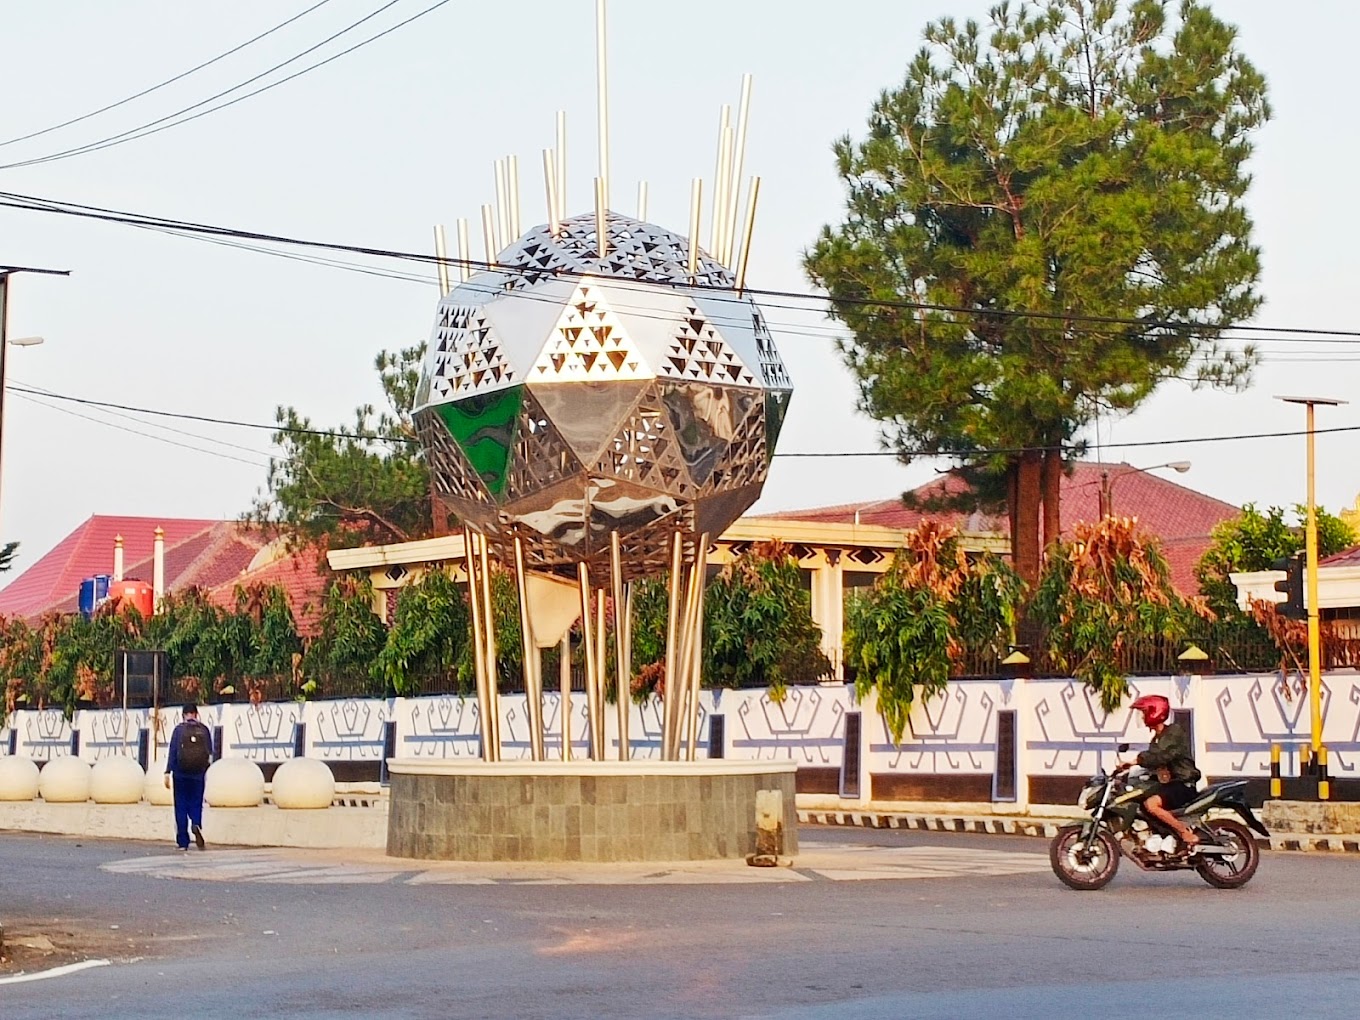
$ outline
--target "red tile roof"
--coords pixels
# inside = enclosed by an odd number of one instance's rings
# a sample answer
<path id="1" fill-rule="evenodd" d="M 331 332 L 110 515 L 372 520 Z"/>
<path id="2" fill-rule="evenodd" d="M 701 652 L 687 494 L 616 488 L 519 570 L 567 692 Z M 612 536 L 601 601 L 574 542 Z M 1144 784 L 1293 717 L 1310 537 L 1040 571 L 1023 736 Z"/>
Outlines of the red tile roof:
<path id="1" fill-rule="evenodd" d="M 207 520 L 94 515 L 0 590 L 0 615 L 35 616 L 68 602 L 74 607 L 81 581 L 95 574 L 112 574 L 115 535 L 124 538 L 125 576 L 149 580 L 154 530 L 158 526 L 164 529 L 167 565 L 167 586 L 174 589 L 179 573 L 171 570 L 171 561 L 178 562 L 180 547 L 196 541 L 206 544 L 209 534 L 216 528 L 244 529 L 237 523 Z"/>
<path id="2" fill-rule="evenodd" d="M 1319 566 L 1338 567 L 1360 565 L 1360 545 L 1323 558 L 1319 562 Z"/>
<path id="3" fill-rule="evenodd" d="M 325 564 L 324 555 L 314 550 L 304 550 L 297 553 L 280 558 L 254 570 L 242 573 L 213 587 L 207 595 L 213 602 L 226 608 L 235 607 L 235 588 L 253 584 L 276 585 L 282 588 L 290 603 L 299 634 L 305 638 L 315 636 L 318 629 L 321 601 L 334 575 Z"/>
<path id="4" fill-rule="evenodd" d="M 1061 483 L 1061 518 L 1063 534 L 1070 534 L 1077 522 L 1098 520 L 1102 473 L 1109 475 L 1114 513 L 1136 517 L 1144 529 L 1160 538 L 1177 589 L 1188 594 L 1199 590 L 1192 569 L 1209 544 L 1213 525 L 1239 515 L 1240 508 L 1125 463 L 1076 462 Z M 928 519 L 948 523 L 963 531 L 1009 534 L 1007 515 L 984 512 L 937 512 L 907 508 L 900 498 L 773 513 L 765 517 L 831 523 L 859 523 L 907 530 Z M 937 494 L 966 492 L 965 483 L 951 473 L 912 491 L 918 502 Z"/>

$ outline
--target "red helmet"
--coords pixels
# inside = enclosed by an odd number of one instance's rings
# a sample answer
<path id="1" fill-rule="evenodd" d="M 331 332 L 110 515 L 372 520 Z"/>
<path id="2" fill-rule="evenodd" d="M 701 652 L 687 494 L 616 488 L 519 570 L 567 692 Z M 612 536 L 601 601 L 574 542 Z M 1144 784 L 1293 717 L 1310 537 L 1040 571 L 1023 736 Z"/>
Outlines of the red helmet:
<path id="1" fill-rule="evenodd" d="M 1144 695 L 1136 699 L 1130 707 L 1134 710 L 1142 712 L 1145 725 L 1151 729 L 1167 721 L 1170 716 L 1170 702 L 1166 697 L 1159 695 Z"/>

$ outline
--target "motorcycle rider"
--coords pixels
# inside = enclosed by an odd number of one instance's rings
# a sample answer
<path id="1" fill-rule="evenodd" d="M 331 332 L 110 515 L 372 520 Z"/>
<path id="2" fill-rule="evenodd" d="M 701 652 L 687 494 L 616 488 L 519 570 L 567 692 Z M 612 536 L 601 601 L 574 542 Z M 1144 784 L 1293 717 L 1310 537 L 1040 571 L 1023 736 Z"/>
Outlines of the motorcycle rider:
<path id="1" fill-rule="evenodd" d="M 1145 695 L 1136 699 L 1130 708 L 1142 713 L 1144 722 L 1154 735 L 1147 750 L 1137 755 L 1136 764 L 1156 772 L 1160 786 L 1142 802 L 1148 813 L 1173 830 L 1188 849 L 1192 849 L 1201 841 L 1192 829 L 1172 813 L 1192 801 L 1197 795 L 1196 785 L 1201 777 L 1192 757 L 1189 736 L 1181 726 L 1170 722 L 1170 701 L 1161 695 Z M 1120 764 L 1118 771 L 1127 770 L 1133 763 Z"/>

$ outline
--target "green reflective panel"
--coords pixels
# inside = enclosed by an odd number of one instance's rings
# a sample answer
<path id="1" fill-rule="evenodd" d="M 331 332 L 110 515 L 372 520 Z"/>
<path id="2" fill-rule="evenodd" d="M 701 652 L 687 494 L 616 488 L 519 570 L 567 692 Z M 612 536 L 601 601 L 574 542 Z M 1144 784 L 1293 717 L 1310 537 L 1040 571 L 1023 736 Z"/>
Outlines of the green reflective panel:
<path id="1" fill-rule="evenodd" d="M 791 397 L 792 390 L 767 390 L 765 396 L 766 459 L 767 463 L 774 456 L 776 444 L 784 422 Z"/>
<path id="2" fill-rule="evenodd" d="M 435 409 L 493 496 L 498 497 L 503 494 L 507 478 L 507 472 L 515 440 L 516 420 L 521 408 L 523 386 L 479 394 L 437 406 Z"/>

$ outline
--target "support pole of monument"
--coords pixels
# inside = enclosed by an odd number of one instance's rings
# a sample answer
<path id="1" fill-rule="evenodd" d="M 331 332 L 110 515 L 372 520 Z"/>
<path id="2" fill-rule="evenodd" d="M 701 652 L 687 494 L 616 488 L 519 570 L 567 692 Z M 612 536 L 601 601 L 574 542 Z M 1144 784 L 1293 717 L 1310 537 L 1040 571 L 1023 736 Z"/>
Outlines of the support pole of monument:
<path id="1" fill-rule="evenodd" d="M 666 664 L 661 756 L 663 760 L 673 760 L 674 737 L 673 732 L 678 717 L 677 704 L 678 700 L 679 666 L 677 655 L 677 642 L 680 623 L 680 600 L 683 583 L 682 560 L 682 537 L 678 529 L 672 537 L 671 563 L 668 584 L 668 612 L 666 638 Z"/>
<path id="2" fill-rule="evenodd" d="M 460 217 L 457 222 L 458 228 L 458 254 L 461 261 L 460 270 L 460 282 L 465 282 L 471 277 L 471 254 L 468 219 Z"/>
<path id="3" fill-rule="evenodd" d="M 747 130 L 751 98 L 752 74 L 743 74 L 737 117 L 737 125 L 733 149 L 731 178 L 733 185 L 729 203 L 728 242 L 730 247 L 734 235 L 739 211 L 740 185 L 743 172 Z"/>
<path id="4" fill-rule="evenodd" d="M 605 259 L 608 253 L 608 211 L 605 203 L 603 182 L 598 177 L 594 179 L 597 248 L 598 258 Z"/>
<path id="5" fill-rule="evenodd" d="M 571 682 L 571 641 L 569 628 L 559 645 L 560 725 L 562 745 L 561 750 L 561 759 L 565 762 L 571 760 L 571 721 L 572 705 Z"/>
<path id="6" fill-rule="evenodd" d="M 498 251 L 508 245 L 509 221 L 508 198 L 508 175 L 505 158 L 494 161 L 495 193 L 496 197 L 495 238 Z"/>
<path id="7" fill-rule="evenodd" d="M 676 680 L 674 687 L 676 703 L 677 721 L 674 733 L 674 743 L 673 748 L 675 760 L 683 760 L 682 749 L 688 741 L 690 719 L 688 713 L 692 675 L 693 652 L 697 608 L 695 574 L 699 559 L 700 551 L 696 542 L 695 557 L 689 567 L 685 581 Z M 667 686 L 669 695 L 672 686 L 668 677 Z"/>
<path id="8" fill-rule="evenodd" d="M 753 176 L 749 183 L 747 209 L 736 277 L 736 289 L 739 294 L 744 290 L 748 267 L 756 212 L 761 180 L 760 176 Z"/>
<path id="9" fill-rule="evenodd" d="M 482 220 L 484 241 L 486 252 L 486 263 L 488 267 L 496 265 L 498 253 L 496 242 L 493 208 L 489 205 L 482 205 Z"/>
<path id="10" fill-rule="evenodd" d="M 520 237 L 520 194 L 517 156 L 511 154 L 507 159 L 508 208 L 509 212 L 509 231 L 508 242 L 516 240 Z"/>
<path id="11" fill-rule="evenodd" d="M 607 214 L 610 198 L 609 147 L 608 69 L 607 48 L 607 19 L 606 0 L 596 0 L 597 87 L 598 147 L 598 173 L 600 181 L 601 204 Z M 602 247 L 601 258 L 605 254 Z"/>
<path id="12" fill-rule="evenodd" d="M 595 676 L 597 687 L 596 702 L 597 718 L 593 720 L 593 726 L 599 733 L 599 760 L 603 760 L 607 757 L 606 698 L 607 654 L 606 605 L 606 590 L 598 587 L 595 594 L 596 626 L 596 648 L 597 666 Z"/>
<path id="13" fill-rule="evenodd" d="M 556 115 L 556 144 L 554 152 L 556 163 L 555 180 L 556 184 L 557 206 L 556 218 L 559 223 L 566 218 L 567 182 L 566 115 L 565 111 L 559 110 Z"/>
<path id="14" fill-rule="evenodd" d="M 590 757 L 594 760 L 601 760 L 600 748 L 602 744 L 596 723 L 599 715 L 596 704 L 597 694 L 596 672 L 598 667 L 595 650 L 594 622 L 591 607 L 591 589 L 588 564 L 581 560 L 578 564 L 578 579 L 582 612 L 581 616 L 588 718 L 590 722 L 589 739 Z"/>
<path id="15" fill-rule="evenodd" d="M 706 584 L 707 558 L 709 535 L 705 533 L 699 537 L 691 583 L 694 605 L 693 624 L 687 686 L 686 723 L 688 728 L 687 757 L 690 761 L 695 760 L 698 731 L 698 716 L 701 681 L 704 609 L 703 601 Z"/>
<path id="16" fill-rule="evenodd" d="M 729 171 L 727 142 L 730 131 L 731 108 L 725 104 L 721 107 L 713 202 L 713 212 L 711 225 L 710 252 L 712 257 L 721 261 L 722 243 L 727 197 L 727 179 L 724 172 Z"/>
<path id="17" fill-rule="evenodd" d="M 492 746 L 489 707 L 487 693 L 487 679 L 484 671 L 482 622 L 477 575 L 477 564 L 471 529 L 464 526 L 465 558 L 469 603 L 471 607 L 474 669 L 482 743 L 482 758 L 486 761 L 494 761 Z"/>
<path id="18" fill-rule="evenodd" d="M 699 237 L 701 226 L 702 202 L 702 179 L 697 177 L 692 179 L 691 191 L 688 266 L 688 272 L 691 277 L 697 275 L 699 251 Z"/>
<path id="19" fill-rule="evenodd" d="M 541 677 L 537 674 L 539 670 L 538 651 L 533 631 L 528 595 L 527 578 L 524 564 L 523 543 L 520 535 L 514 537 L 514 553 L 516 577 L 520 608 L 523 674 L 532 761 L 544 760 Z"/>
<path id="20" fill-rule="evenodd" d="M 611 531 L 611 578 L 614 609 L 614 627 L 616 650 L 616 708 L 619 746 L 618 751 L 619 760 L 630 759 L 629 715 L 631 668 L 631 591 L 625 591 L 623 579 L 621 545 L 617 531 Z"/>
<path id="21" fill-rule="evenodd" d="M 497 659 L 493 608 L 491 592 L 491 574 L 488 555 L 488 543 L 485 536 L 480 536 L 479 551 L 481 594 L 483 605 L 483 623 L 488 699 L 491 713 L 490 722 L 496 761 L 501 760 L 501 746 Z"/>
<path id="22" fill-rule="evenodd" d="M 558 211 L 558 202 L 555 157 L 553 151 L 545 148 L 542 153 L 544 166 L 544 174 L 549 227 L 551 235 L 556 238 L 560 231 L 560 221 Z"/>
<path id="23" fill-rule="evenodd" d="M 437 261 L 437 271 L 441 297 L 447 296 L 451 288 L 449 268 L 447 261 L 447 246 L 444 226 L 439 224 L 434 226 L 435 250 Z"/>

